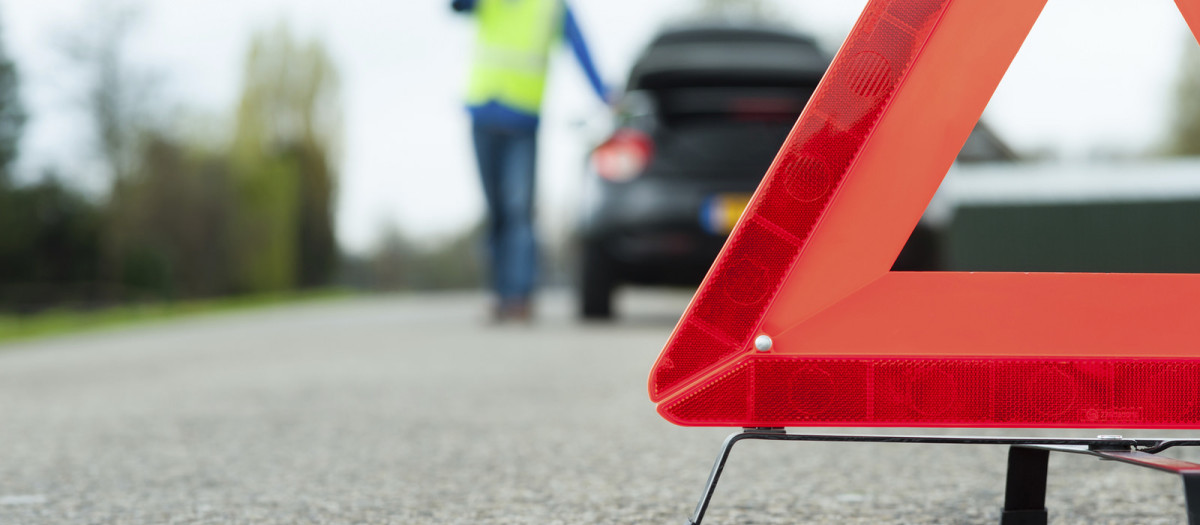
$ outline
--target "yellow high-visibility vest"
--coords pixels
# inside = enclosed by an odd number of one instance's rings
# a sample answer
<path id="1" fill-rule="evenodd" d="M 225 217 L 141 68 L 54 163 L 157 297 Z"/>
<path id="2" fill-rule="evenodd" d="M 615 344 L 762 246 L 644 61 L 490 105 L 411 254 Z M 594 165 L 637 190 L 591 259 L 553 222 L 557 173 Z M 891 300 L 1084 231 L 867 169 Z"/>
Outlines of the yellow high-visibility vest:
<path id="1" fill-rule="evenodd" d="M 474 106 L 494 101 L 514 109 L 533 114 L 539 113 L 545 87 L 550 48 L 561 34 L 564 14 L 561 0 L 479 0 L 475 10 L 478 28 L 476 48 L 467 94 L 467 104 Z"/>

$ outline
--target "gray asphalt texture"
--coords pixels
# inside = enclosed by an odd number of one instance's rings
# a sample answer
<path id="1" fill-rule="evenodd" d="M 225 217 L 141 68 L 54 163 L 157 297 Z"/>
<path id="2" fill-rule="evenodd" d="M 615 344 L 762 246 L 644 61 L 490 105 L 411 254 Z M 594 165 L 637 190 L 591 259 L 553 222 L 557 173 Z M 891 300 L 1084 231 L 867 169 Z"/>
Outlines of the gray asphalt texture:
<path id="1" fill-rule="evenodd" d="M 423 524 L 682 524 L 690 514 L 727 429 L 679 428 L 659 419 L 645 392 L 647 372 L 687 300 L 686 293 L 638 292 L 621 296 L 622 320 L 609 326 L 574 323 L 567 295 L 549 294 L 539 305 L 539 321 L 531 326 L 489 326 L 484 322 L 485 298 L 477 294 L 349 299 L 190 319 L 0 346 L 0 524 L 79 523 L 83 524 L 352 523 Z M 998 523 L 1003 494 L 1006 448 L 996 446 L 746 442 L 735 449 L 705 524 L 865 523 Z M 1079 456 L 1051 455 L 1048 505 L 1052 523 L 1168 524 L 1185 522 L 1181 484 L 1174 476 Z M 1140 437 L 1198 435 L 1183 432 L 1086 430 L 1053 433 L 1087 438 L 1104 432 Z M 1178 451 L 1173 456 L 1198 461 L 1194 451 Z"/>

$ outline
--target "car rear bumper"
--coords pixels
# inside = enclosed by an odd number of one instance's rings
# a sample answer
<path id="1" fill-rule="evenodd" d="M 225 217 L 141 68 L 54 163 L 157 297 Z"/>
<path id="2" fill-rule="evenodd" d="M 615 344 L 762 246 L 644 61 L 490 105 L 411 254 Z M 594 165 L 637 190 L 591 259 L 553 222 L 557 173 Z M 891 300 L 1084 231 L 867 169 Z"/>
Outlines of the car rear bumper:
<path id="1" fill-rule="evenodd" d="M 619 186 L 612 185 L 605 189 L 604 198 L 582 230 L 583 240 L 596 252 L 603 255 L 619 280 L 642 284 L 665 284 L 694 285 L 701 281 L 725 242 L 727 234 L 708 227 L 706 209 L 716 196 L 738 195 L 748 197 L 754 190 L 753 181 L 724 181 L 714 184 L 695 181 L 642 180 Z"/>
<path id="2" fill-rule="evenodd" d="M 697 229 L 691 231 L 673 230 L 645 230 L 615 234 L 592 241 L 599 243 L 601 250 L 607 257 L 615 273 L 624 281 L 650 284 L 654 283 L 671 284 L 698 284 L 719 252 L 725 241 L 725 236 L 713 236 Z"/>

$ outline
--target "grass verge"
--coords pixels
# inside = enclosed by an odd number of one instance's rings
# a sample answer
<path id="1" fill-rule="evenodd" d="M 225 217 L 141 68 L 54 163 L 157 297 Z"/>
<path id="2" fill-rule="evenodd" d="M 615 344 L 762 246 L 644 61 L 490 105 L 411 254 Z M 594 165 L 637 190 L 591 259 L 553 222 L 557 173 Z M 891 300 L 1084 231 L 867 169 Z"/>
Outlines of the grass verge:
<path id="1" fill-rule="evenodd" d="M 198 315 L 246 310 L 271 306 L 323 300 L 351 296 L 352 292 L 341 289 L 326 289 L 314 291 L 277 294 L 233 297 L 204 300 L 137 304 L 90 310 L 56 309 L 29 315 L 0 314 L 0 344 L 19 340 L 68 334 Z"/>

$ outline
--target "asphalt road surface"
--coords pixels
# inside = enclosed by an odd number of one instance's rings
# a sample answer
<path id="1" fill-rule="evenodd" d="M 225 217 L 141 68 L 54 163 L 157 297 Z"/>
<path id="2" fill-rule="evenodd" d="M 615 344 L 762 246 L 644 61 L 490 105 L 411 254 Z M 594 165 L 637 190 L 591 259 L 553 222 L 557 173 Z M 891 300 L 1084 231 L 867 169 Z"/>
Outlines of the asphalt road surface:
<path id="1" fill-rule="evenodd" d="M 612 325 L 581 325 L 571 320 L 568 297 L 551 293 L 539 305 L 539 321 L 531 326 L 486 326 L 484 297 L 473 294 L 349 299 L 198 318 L 0 346 L 0 524 L 80 523 L 111 524 L 321 523 L 458 524 L 682 524 L 693 509 L 726 429 L 678 428 L 658 418 L 644 388 L 648 370 L 688 297 L 677 292 L 638 292 L 619 297 L 624 319 Z M 998 523 L 1003 494 L 1006 448 L 996 446 L 748 442 L 735 449 L 705 524 L 873 523 Z M 1078 456 L 1052 455 L 1048 501 L 1051 523 L 1184 523 L 1182 485 L 1174 476 Z M 1178 436 L 1182 433 L 1122 432 L 1137 437 Z M 1060 431 L 1056 433 L 1088 438 L 1104 431 Z M 1173 455 L 1197 462 L 1199 454 L 1180 450 Z"/>

